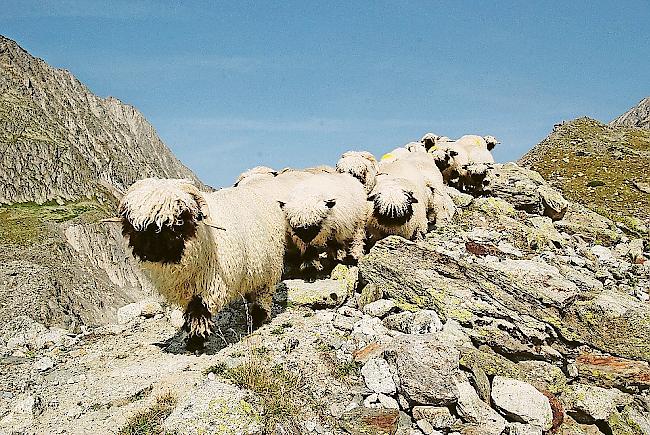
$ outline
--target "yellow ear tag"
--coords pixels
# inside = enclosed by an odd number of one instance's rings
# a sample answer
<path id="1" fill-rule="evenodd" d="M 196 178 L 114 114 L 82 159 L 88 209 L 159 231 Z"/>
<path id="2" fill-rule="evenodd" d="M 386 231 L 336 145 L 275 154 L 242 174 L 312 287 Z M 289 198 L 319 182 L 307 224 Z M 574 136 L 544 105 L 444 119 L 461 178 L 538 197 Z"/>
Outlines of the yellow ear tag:
<path id="1" fill-rule="evenodd" d="M 387 160 L 388 159 L 393 158 L 393 155 L 391 153 L 387 153 L 382 156 L 381 161 Z"/>
<path id="2" fill-rule="evenodd" d="M 436 145 L 437 146 L 432 146 L 429 150 L 429 152 L 438 150 L 438 146 Z"/>
<path id="3" fill-rule="evenodd" d="M 481 140 L 479 139 L 475 139 L 475 145 L 479 145 L 481 144 Z"/>

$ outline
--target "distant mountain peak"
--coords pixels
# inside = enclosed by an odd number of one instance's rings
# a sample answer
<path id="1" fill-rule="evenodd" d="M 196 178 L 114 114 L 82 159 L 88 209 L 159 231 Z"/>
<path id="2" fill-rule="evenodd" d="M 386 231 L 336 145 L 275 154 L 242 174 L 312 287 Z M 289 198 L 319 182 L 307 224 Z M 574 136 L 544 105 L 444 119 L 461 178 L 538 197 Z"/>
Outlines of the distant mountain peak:
<path id="1" fill-rule="evenodd" d="M 95 95 L 68 71 L 51 67 L 45 61 L 33 57 L 13 40 L 0 36 L 0 203 L 70 201 L 105 194 L 107 184 L 119 191 L 124 189 L 138 179 L 152 176 L 174 178 L 191 178 L 204 187 L 193 173 L 178 160 L 161 140 L 152 126 L 138 110 L 114 97 L 101 98 Z"/>
<path id="2" fill-rule="evenodd" d="M 643 99 L 635 106 L 609 123 L 608 125 L 613 126 L 640 127 L 638 128 L 650 129 L 650 96 Z"/>

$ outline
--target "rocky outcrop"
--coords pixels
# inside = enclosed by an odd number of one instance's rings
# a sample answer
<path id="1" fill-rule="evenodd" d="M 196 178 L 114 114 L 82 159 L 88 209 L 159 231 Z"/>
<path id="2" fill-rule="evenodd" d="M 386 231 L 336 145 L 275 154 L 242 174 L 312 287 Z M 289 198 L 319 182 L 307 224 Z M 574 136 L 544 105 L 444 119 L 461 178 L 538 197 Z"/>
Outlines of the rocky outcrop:
<path id="1" fill-rule="evenodd" d="M 584 117 L 558 124 L 548 136 L 524 155 L 519 161 L 520 165 L 538 172 L 569 200 L 587 207 L 614 220 L 618 226 L 637 234 L 647 233 L 650 222 L 650 195 L 646 191 L 646 184 L 650 176 L 648 161 L 650 157 L 650 131 L 623 123 L 614 122 L 606 125 L 592 119 Z M 647 100 L 639 106 L 647 108 Z"/>
<path id="2" fill-rule="evenodd" d="M 650 129 L 650 96 L 643 99 L 635 106 L 609 123 L 610 126 L 638 127 L 639 128 Z"/>
<path id="3" fill-rule="evenodd" d="M 103 197 L 107 186 L 122 191 L 136 180 L 149 176 L 173 178 L 189 178 L 199 182 L 195 175 L 179 161 L 163 143 L 153 128 L 136 109 L 112 97 L 103 99 L 94 95 L 68 71 L 52 68 L 43 61 L 33 57 L 11 40 L 0 36 L 0 203 L 34 202 L 39 204 L 50 201 L 66 202 L 84 198 Z"/>
<path id="4" fill-rule="evenodd" d="M 394 236 L 378 242 L 356 267 L 337 266 L 330 279 L 311 282 L 288 280 L 279 285 L 271 322 L 251 333 L 246 307 L 239 301 L 217 315 L 215 333 L 201 357 L 184 352 L 181 313 L 147 299 L 120 309 L 120 325 L 81 329 L 78 333 L 47 327 L 21 317 L 0 335 L 0 354 L 7 368 L 0 404 L 0 430 L 32 430 L 40 434 L 92 430 L 103 432 L 144 422 L 160 432 L 196 433 L 443 434 L 646 434 L 650 429 L 650 356 L 648 352 L 650 268 L 648 246 L 626 234 L 609 220 L 571 202 L 561 219 L 546 216 L 539 189 L 546 189 L 561 202 L 565 199 L 536 175 L 515 165 L 495 165 L 493 177 L 531 187 L 526 198 L 505 187 L 492 190 L 493 197 L 464 198 L 455 223 L 432 229 L 423 241 L 413 242 Z M 176 404 L 164 413 L 157 404 L 171 390 Z"/>

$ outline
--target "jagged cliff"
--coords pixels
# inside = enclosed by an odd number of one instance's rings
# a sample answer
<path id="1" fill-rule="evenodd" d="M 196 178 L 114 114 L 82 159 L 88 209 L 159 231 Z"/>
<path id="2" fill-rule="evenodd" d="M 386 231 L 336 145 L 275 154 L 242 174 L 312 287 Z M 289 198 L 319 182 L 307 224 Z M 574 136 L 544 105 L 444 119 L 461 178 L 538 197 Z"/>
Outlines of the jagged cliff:
<path id="1" fill-rule="evenodd" d="M 162 142 L 153 128 L 136 109 L 111 97 L 104 99 L 94 95 L 68 71 L 53 68 L 43 61 L 32 56 L 11 40 L 0 36 L 0 297 L 4 302 L 0 307 L 0 322 L 8 321 L 19 312 L 45 324 L 65 326 L 102 324 L 114 320 L 116 308 L 150 294 L 148 282 L 126 250 L 118 228 L 98 221 L 114 213 L 117 194 L 136 180 L 148 176 L 189 178 L 205 189 L 195 175 L 178 160 Z"/>
<path id="2" fill-rule="evenodd" d="M 103 99 L 93 94 L 68 71 L 52 68 L 42 60 L 33 57 L 11 40 L 0 36 L 0 203 L 63 201 L 70 201 L 104 195 L 103 182 L 122 190 L 138 179 L 149 176 L 189 178 L 198 181 L 195 175 L 176 158 L 160 139 L 153 128 L 136 109 L 112 97 Z"/>
<path id="3" fill-rule="evenodd" d="M 615 127 L 637 127 L 646 129 L 650 129 L 650 96 L 643 99 L 635 106 L 609 123 L 608 125 Z"/>

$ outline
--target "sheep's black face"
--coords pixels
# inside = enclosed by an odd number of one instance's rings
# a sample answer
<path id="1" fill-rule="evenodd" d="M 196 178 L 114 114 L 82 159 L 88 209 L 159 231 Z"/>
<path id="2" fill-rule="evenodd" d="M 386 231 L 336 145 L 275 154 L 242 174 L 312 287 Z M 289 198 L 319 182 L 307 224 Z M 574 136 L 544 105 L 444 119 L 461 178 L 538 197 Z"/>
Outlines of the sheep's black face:
<path id="1" fill-rule="evenodd" d="M 293 231 L 303 242 L 307 244 L 311 242 L 319 233 L 321 229 L 321 223 L 316 223 L 318 224 L 313 224 L 309 225 L 294 227 Z"/>
<path id="2" fill-rule="evenodd" d="M 196 236 L 197 228 L 197 222 L 189 211 L 185 210 L 181 215 L 182 225 L 164 226 L 161 230 L 154 224 L 150 224 L 144 231 L 137 231 L 127 219 L 122 219 L 122 234 L 128 238 L 129 247 L 132 247 L 134 256 L 143 261 L 157 262 L 165 264 L 177 264 L 181 261 L 187 241 Z"/>
<path id="3" fill-rule="evenodd" d="M 373 215 L 380 225 L 388 227 L 395 227 L 403 225 L 410 220 L 414 213 L 413 204 L 419 202 L 415 198 L 412 192 L 404 192 L 404 200 L 400 205 L 392 204 L 386 204 L 383 202 L 380 194 L 371 196 L 367 199 L 373 201 Z"/>
<path id="4" fill-rule="evenodd" d="M 429 149 L 435 146 L 435 142 L 434 139 L 430 138 L 427 138 L 421 141 L 423 144 L 427 152 Z"/>

